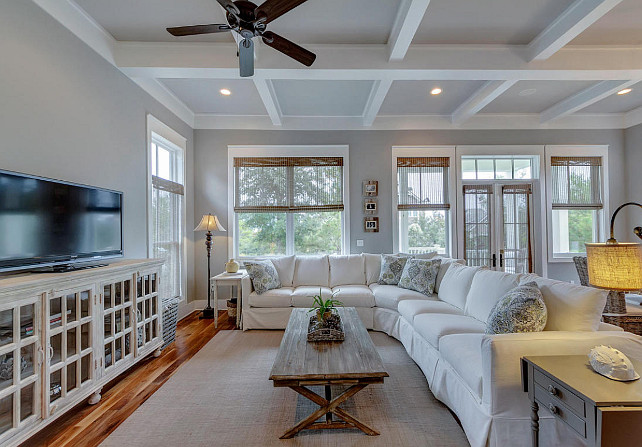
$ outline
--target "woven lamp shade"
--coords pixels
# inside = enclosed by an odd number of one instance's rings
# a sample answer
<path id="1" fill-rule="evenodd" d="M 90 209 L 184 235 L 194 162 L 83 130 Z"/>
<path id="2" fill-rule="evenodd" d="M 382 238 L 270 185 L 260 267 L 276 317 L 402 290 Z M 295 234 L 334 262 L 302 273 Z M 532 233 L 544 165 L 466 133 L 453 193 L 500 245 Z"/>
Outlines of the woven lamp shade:
<path id="1" fill-rule="evenodd" d="M 596 243 L 592 244 L 586 243 L 589 283 L 595 287 L 609 290 L 624 291 L 642 290 L 642 244 L 630 243 L 600 244 Z"/>

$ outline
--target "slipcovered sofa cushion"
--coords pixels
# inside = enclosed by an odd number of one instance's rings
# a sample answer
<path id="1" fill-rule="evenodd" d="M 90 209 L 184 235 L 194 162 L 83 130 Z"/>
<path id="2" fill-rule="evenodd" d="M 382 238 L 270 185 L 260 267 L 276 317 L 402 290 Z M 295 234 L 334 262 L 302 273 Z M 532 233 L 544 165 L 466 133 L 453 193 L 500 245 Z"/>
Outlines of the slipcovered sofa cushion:
<path id="1" fill-rule="evenodd" d="M 471 333 L 484 334 L 486 325 L 471 317 L 463 315 L 441 314 L 434 314 L 420 314 L 415 316 L 413 322 L 413 326 L 418 333 L 429 343 L 435 348 L 439 348 L 439 341 L 441 337 L 453 334 Z"/>
<path id="2" fill-rule="evenodd" d="M 495 305 L 491 311 L 487 323 L 486 334 L 499 334 L 529 332 L 542 332 L 546 324 L 547 315 L 547 311 L 542 294 L 535 282 L 530 282 L 519 286 L 507 292 Z"/>
<path id="3" fill-rule="evenodd" d="M 444 277 L 446 272 L 451 264 L 454 263 L 465 265 L 465 260 L 450 258 L 439 255 L 435 257 L 441 259 L 441 262 L 438 274 L 436 279 L 435 286 L 435 293 L 439 292 L 440 285 Z"/>
<path id="4" fill-rule="evenodd" d="M 385 285 L 397 285 L 400 279 L 407 261 L 411 258 L 403 256 L 396 256 L 381 254 L 381 269 L 378 283 Z"/>
<path id="5" fill-rule="evenodd" d="M 505 296 L 507 292 L 517 287 L 520 283 L 520 275 L 484 269 L 477 272 L 474 277 L 466 298 L 465 314 L 472 316 L 478 320 L 486 323 L 491 310 L 500 299 Z"/>
<path id="6" fill-rule="evenodd" d="M 436 297 L 428 297 L 421 293 L 391 285 L 371 284 L 370 287 L 373 293 L 376 306 L 384 308 L 391 309 L 396 311 L 398 307 L 398 303 L 404 300 L 419 300 L 436 299 Z"/>
<path id="7" fill-rule="evenodd" d="M 460 309 L 448 303 L 437 300 L 437 295 L 432 295 L 432 299 L 428 300 L 424 299 L 420 300 L 406 300 L 398 302 L 398 311 L 408 322 L 412 323 L 416 315 L 427 313 L 462 315 L 465 313 Z"/>
<path id="8" fill-rule="evenodd" d="M 283 308 L 291 306 L 291 299 L 294 289 L 290 287 L 281 287 L 283 288 L 274 289 L 267 291 L 260 295 L 255 292 L 250 293 L 249 298 L 249 304 L 251 307 L 266 308 Z"/>
<path id="9" fill-rule="evenodd" d="M 373 254 L 363 253 L 365 268 L 366 284 L 369 285 L 378 282 L 381 269 L 381 254 Z"/>
<path id="10" fill-rule="evenodd" d="M 276 269 L 280 279 L 282 287 L 292 287 L 295 268 L 296 255 L 292 255 L 290 256 L 286 256 L 270 258 L 273 264 Z"/>
<path id="11" fill-rule="evenodd" d="M 454 334 L 441 337 L 439 344 L 439 351 L 441 356 L 455 370 L 472 392 L 476 394 L 479 400 L 482 398 L 483 387 L 482 376 L 483 372 L 481 346 L 484 334 Z"/>
<path id="12" fill-rule="evenodd" d="M 296 256 L 295 269 L 293 283 L 293 287 L 306 286 L 329 286 L 329 263 L 327 254 L 322 256 Z"/>
<path id="13" fill-rule="evenodd" d="M 253 285 L 255 291 L 259 295 L 269 290 L 282 287 L 278 273 L 271 260 L 264 260 L 262 261 L 247 261 L 244 263 Z"/>
<path id="14" fill-rule="evenodd" d="M 313 296 L 321 294 L 322 299 L 327 299 L 331 298 L 332 294 L 332 290 L 327 287 L 311 286 L 300 286 L 295 288 L 292 294 L 292 306 L 297 307 L 312 307 L 314 301 Z"/>
<path id="15" fill-rule="evenodd" d="M 359 254 L 355 255 L 332 255 L 328 256 L 330 272 L 330 287 L 334 287 L 342 285 L 365 285 L 365 274 L 364 257 Z"/>
<path id="16" fill-rule="evenodd" d="M 522 280 L 522 284 L 534 280 L 542 293 L 548 313 L 545 331 L 597 331 L 600 323 L 608 292 L 604 290 L 544 278 L 533 275 L 529 275 Z"/>
<path id="17" fill-rule="evenodd" d="M 480 267 L 469 267 L 454 262 L 451 263 L 444 276 L 439 289 L 438 295 L 441 300 L 451 304 L 461 309 L 465 309 L 466 298 L 475 274 L 480 270 Z"/>
<path id="18" fill-rule="evenodd" d="M 400 279 L 398 286 L 402 288 L 416 291 L 428 296 L 434 293 L 435 283 L 441 261 L 441 259 L 430 260 L 426 259 L 409 259 L 406 263 Z"/>
<path id="19" fill-rule="evenodd" d="M 372 291 L 367 285 L 343 285 L 332 288 L 332 292 L 335 299 L 341 302 L 344 306 L 351 307 L 365 307 L 369 308 L 375 306 L 375 299 Z"/>

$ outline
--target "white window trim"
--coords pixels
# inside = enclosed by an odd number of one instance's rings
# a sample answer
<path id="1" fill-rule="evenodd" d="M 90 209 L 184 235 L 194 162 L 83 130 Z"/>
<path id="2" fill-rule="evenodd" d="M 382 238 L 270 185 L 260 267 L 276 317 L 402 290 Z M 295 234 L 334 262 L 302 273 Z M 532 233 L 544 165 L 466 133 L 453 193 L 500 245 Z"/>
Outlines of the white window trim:
<path id="1" fill-rule="evenodd" d="M 598 157 L 602 157 L 602 184 L 603 208 L 598 214 L 598 241 L 605 241 L 609 224 L 609 213 L 610 209 L 609 204 L 609 186 L 608 145 L 545 145 L 546 175 L 546 227 L 548 262 L 553 263 L 569 263 L 573 262 L 572 257 L 576 254 L 569 254 L 562 256 L 555 256 L 553 251 L 552 212 L 552 186 L 551 157 L 555 156 Z"/>
<path id="2" fill-rule="evenodd" d="M 152 254 L 153 215 L 152 214 L 152 178 L 151 155 L 151 147 L 153 139 L 152 132 L 172 145 L 183 151 L 183 170 L 182 177 L 185 190 L 184 203 L 181 219 L 184 231 L 183 238 L 182 262 L 183 266 L 181 277 L 181 291 L 180 302 L 186 301 L 187 291 L 187 249 L 188 245 L 186 221 L 187 197 L 189 193 L 187 186 L 186 168 L 187 146 L 187 139 L 161 121 L 156 118 L 152 114 L 147 114 L 147 143 L 145 151 L 146 155 L 147 175 L 147 256 L 151 258 Z"/>
<path id="3" fill-rule="evenodd" d="M 448 157 L 450 162 L 449 175 L 449 193 L 450 213 L 447 240 L 447 256 L 453 256 L 458 252 L 457 247 L 457 234 L 455 222 L 457 221 L 456 190 L 456 175 L 454 175 L 455 157 L 455 146 L 392 146 L 392 208 L 393 252 L 397 254 L 400 250 L 399 231 L 398 212 L 397 208 L 398 204 L 398 191 L 397 158 L 402 157 Z"/>
<path id="4" fill-rule="evenodd" d="M 276 145 L 249 146 L 241 145 L 228 145 L 228 231 L 232 235 L 228 239 L 228 252 L 238 259 L 250 259 L 239 257 L 237 251 L 238 230 L 235 217 L 234 208 L 234 158 L 239 157 L 342 157 L 344 162 L 343 169 L 343 196 L 344 210 L 342 214 L 342 254 L 350 254 L 350 205 L 349 200 L 350 196 L 349 187 L 349 145 L 298 145 L 294 146 Z M 293 231 L 287 232 L 292 238 Z"/>

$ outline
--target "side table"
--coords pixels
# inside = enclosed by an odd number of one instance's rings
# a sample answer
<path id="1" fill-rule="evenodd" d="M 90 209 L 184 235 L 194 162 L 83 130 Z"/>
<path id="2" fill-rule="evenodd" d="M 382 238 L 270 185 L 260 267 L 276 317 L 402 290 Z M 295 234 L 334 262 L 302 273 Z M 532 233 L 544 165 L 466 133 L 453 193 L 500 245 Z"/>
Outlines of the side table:
<path id="1" fill-rule="evenodd" d="M 577 356 L 543 356 L 523 357 L 521 361 L 523 390 L 528 393 L 532 412 L 532 446 L 539 446 L 539 408 L 544 407 L 564 423 L 590 446 L 601 447 L 637 445 L 642 436 L 642 382 L 639 380 L 627 382 L 614 381 L 598 374 L 591 369 L 587 355 Z M 642 371 L 642 363 L 632 360 L 637 371 Z"/>
<path id="2" fill-rule="evenodd" d="M 241 311 L 242 305 L 241 301 L 242 297 L 241 289 L 242 279 L 248 275 L 246 270 L 240 270 L 236 273 L 222 273 L 210 278 L 210 286 L 213 296 L 215 315 L 218 316 L 218 299 L 217 292 L 218 286 L 223 285 L 228 286 L 237 287 L 237 306 L 236 327 L 240 329 L 242 326 Z M 215 317 L 215 327 L 218 327 L 217 320 Z"/>
<path id="3" fill-rule="evenodd" d="M 633 333 L 637 335 L 642 335 L 642 306 L 633 304 L 627 302 L 625 314 L 615 314 L 607 313 L 603 314 L 603 320 L 604 322 L 618 326 L 629 332 Z"/>

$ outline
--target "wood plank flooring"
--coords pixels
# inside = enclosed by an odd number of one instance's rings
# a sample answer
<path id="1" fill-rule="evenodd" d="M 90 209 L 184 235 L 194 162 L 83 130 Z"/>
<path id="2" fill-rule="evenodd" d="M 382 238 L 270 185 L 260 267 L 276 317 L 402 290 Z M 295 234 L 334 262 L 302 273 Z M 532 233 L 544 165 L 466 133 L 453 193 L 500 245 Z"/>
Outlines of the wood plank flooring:
<path id="1" fill-rule="evenodd" d="M 179 322 L 175 342 L 163 351 L 160 357 L 149 356 L 103 388 L 101 401 L 96 405 L 91 406 L 85 402 L 70 410 L 50 425 L 21 445 L 21 447 L 48 446 L 61 447 L 65 446 L 84 447 L 97 446 L 156 391 L 160 388 L 179 367 L 193 356 L 221 330 L 232 330 L 235 324 L 228 321 L 227 312 L 219 312 L 218 328 L 214 328 L 214 320 L 199 320 L 197 311 Z"/>

